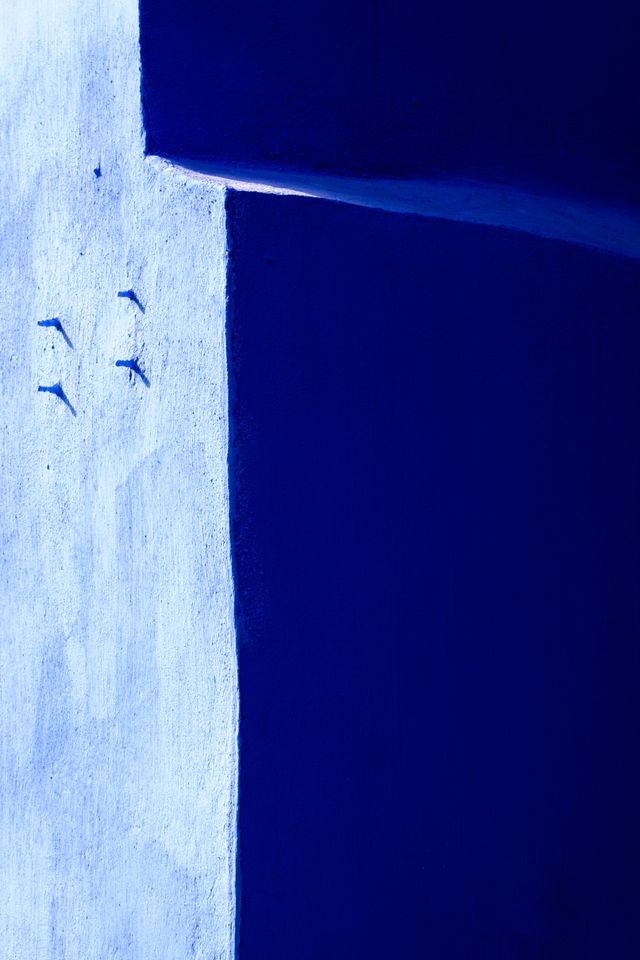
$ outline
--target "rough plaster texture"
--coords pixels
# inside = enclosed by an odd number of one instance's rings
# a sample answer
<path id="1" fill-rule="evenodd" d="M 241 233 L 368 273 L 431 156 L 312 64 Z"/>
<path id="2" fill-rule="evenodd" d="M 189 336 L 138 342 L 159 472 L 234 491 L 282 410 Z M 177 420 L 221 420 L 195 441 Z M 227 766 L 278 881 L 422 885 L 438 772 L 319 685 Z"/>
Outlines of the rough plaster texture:
<path id="1" fill-rule="evenodd" d="M 238 704 L 228 527 L 226 366 L 224 329 L 225 239 L 223 187 L 180 175 L 157 160 L 144 160 L 139 100 L 138 10 L 136 0 L 2 0 L 0 26 L 1 389 L 0 798 L 0 954 L 8 960 L 70 960 L 224 958 L 233 955 Z M 60 384 L 77 413 L 39 387 Z M 54 327 L 38 327 L 38 321 L 58 316 L 73 348 Z M 136 359 L 150 384 L 115 362 Z M 144 310 L 117 292 L 133 288 Z"/>

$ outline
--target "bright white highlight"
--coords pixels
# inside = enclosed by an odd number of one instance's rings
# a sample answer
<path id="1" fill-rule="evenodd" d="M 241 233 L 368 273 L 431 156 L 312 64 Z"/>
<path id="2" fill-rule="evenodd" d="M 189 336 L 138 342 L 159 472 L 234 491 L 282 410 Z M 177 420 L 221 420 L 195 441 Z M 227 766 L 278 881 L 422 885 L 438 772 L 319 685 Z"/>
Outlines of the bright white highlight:
<path id="1" fill-rule="evenodd" d="M 611 207 L 589 202 L 531 193 L 506 185 L 474 181 L 383 180 L 269 171 L 255 169 L 240 171 L 207 164 L 183 164 L 175 166 L 190 176 L 233 189 L 313 197 L 400 213 L 499 227 L 542 237 L 588 246 L 633 259 L 640 259 L 640 210 Z"/>

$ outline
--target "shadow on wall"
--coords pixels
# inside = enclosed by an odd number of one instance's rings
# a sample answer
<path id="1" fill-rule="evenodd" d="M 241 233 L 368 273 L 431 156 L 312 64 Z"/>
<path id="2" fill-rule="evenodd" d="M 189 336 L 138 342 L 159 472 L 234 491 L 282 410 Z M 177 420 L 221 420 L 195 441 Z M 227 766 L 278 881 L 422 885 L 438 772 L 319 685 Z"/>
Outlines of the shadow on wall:
<path id="1" fill-rule="evenodd" d="M 494 229 L 378 212 L 318 200 L 230 193 L 228 203 L 231 250 L 229 337 L 232 438 L 230 468 L 242 712 L 240 841 L 242 881 L 241 960 L 544 958 L 636 958 L 640 953 L 638 858 L 640 686 L 640 447 L 637 440 L 640 279 L 637 265 L 587 250 Z"/>
<path id="2" fill-rule="evenodd" d="M 640 199 L 640 59 L 637 55 L 640 8 L 623 0 L 614 0 L 605 7 L 566 0 L 494 0 L 490 3 L 424 3 L 413 0 L 319 0 L 315 2 L 246 0 L 240 4 L 208 0 L 192 0 L 178 9 L 170 0 L 141 0 L 141 38 L 144 111 L 148 152 L 248 167 L 418 179 L 447 176 L 486 180 L 503 179 L 553 192 L 573 192 L 596 198 L 638 203 Z"/>

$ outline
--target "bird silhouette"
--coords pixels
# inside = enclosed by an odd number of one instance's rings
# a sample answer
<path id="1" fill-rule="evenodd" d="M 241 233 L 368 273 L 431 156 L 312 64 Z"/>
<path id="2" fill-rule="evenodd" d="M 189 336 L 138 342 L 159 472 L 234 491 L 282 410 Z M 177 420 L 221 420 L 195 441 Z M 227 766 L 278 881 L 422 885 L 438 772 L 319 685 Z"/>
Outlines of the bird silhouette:
<path id="1" fill-rule="evenodd" d="M 133 358 L 129 360 L 119 360 L 114 363 L 118 367 L 123 367 L 127 368 L 134 373 L 138 375 L 148 389 L 150 386 L 150 382 L 140 367 L 137 359 Z"/>
<path id="2" fill-rule="evenodd" d="M 121 298 L 126 298 L 130 300 L 137 305 L 141 312 L 145 313 L 145 308 L 138 298 L 133 289 L 127 289 L 129 290 L 119 291 L 117 296 Z"/>
<path id="3" fill-rule="evenodd" d="M 55 317 L 37 322 L 39 327 L 50 327 L 55 329 L 60 332 L 68 346 L 72 349 L 74 349 L 73 344 L 65 331 L 59 318 Z"/>
<path id="4" fill-rule="evenodd" d="M 60 382 L 59 382 L 51 386 L 38 385 L 38 392 L 49 392 L 63 401 L 70 410 L 75 418 L 77 415 L 76 410 L 70 402 L 65 393 Z"/>

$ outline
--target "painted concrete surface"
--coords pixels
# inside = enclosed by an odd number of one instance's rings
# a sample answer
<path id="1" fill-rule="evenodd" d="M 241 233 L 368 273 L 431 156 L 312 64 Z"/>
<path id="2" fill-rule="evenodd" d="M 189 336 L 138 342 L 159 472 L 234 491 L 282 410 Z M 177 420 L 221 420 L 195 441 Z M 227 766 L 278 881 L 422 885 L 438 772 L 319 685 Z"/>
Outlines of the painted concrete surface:
<path id="1" fill-rule="evenodd" d="M 237 682 L 228 530 L 227 399 L 224 328 L 225 242 L 223 187 L 193 180 L 144 159 L 139 99 L 138 13 L 136 0 L 3 0 L 0 9 L 1 116 L 0 241 L 1 378 L 0 801 L 0 954 L 9 960 L 67 960 L 229 958 L 234 948 L 237 745 Z M 67 398 L 39 389 L 59 384 Z M 38 322 L 59 317 L 60 327 Z M 134 359 L 137 369 L 115 365 Z"/>

